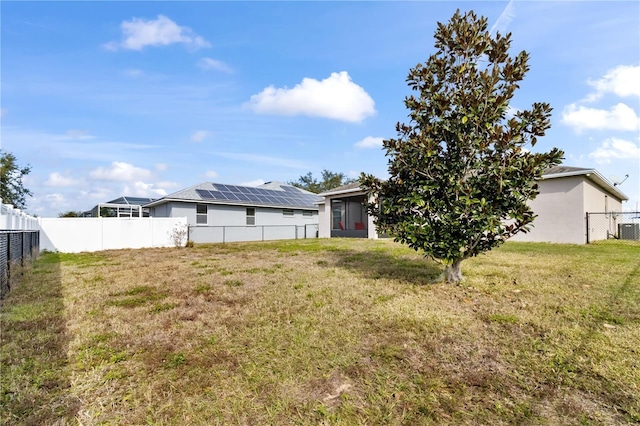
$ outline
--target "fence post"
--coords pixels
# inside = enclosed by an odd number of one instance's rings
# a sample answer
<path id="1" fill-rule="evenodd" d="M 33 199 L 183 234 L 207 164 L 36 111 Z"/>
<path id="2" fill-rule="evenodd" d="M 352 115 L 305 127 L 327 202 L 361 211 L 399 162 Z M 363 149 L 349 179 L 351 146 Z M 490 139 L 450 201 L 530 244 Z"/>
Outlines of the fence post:
<path id="1" fill-rule="evenodd" d="M 7 261 L 6 265 L 7 277 L 7 291 L 8 293 L 11 289 L 11 234 L 7 232 Z"/>
<path id="2" fill-rule="evenodd" d="M 586 244 L 589 244 L 589 225 L 590 227 L 589 220 L 589 214 L 587 211 L 586 216 Z"/>

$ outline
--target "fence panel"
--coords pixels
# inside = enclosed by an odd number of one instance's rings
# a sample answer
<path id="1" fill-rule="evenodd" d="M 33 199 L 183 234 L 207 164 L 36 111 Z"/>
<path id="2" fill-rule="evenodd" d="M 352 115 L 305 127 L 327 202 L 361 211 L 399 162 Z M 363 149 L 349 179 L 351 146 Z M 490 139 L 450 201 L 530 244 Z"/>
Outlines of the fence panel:
<path id="1" fill-rule="evenodd" d="M 313 238 L 317 238 L 318 234 L 318 224 L 308 224 L 304 225 L 269 225 L 247 226 L 189 226 L 189 239 L 197 243 L 217 243 L 258 241 Z"/>
<path id="2" fill-rule="evenodd" d="M 14 282 L 22 273 L 23 267 L 25 266 L 39 254 L 39 231 L 0 231 L 0 299 L 4 297 L 10 290 Z"/>
<path id="3" fill-rule="evenodd" d="M 613 239 L 640 241 L 640 212 L 592 212 L 586 214 L 586 243 L 600 240 Z"/>

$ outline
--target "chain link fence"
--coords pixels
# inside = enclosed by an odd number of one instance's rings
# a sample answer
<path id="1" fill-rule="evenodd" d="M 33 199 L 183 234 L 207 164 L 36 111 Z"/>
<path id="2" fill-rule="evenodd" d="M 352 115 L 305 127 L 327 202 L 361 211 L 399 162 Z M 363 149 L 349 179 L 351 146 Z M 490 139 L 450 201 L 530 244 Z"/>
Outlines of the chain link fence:
<path id="1" fill-rule="evenodd" d="M 588 243 L 599 240 L 614 239 L 640 241 L 640 212 L 617 212 L 599 213 L 587 213 L 586 218 L 586 229 L 587 227 L 586 242 Z"/>
<path id="2" fill-rule="evenodd" d="M 216 243 L 239 242 L 296 239 L 318 238 L 318 224 L 306 224 L 304 225 L 268 225 L 246 226 L 188 226 L 188 239 L 196 243 Z"/>
<path id="3" fill-rule="evenodd" d="M 24 267 L 39 254 L 39 231 L 0 231 L 0 299 L 4 298 L 18 278 L 22 273 Z"/>

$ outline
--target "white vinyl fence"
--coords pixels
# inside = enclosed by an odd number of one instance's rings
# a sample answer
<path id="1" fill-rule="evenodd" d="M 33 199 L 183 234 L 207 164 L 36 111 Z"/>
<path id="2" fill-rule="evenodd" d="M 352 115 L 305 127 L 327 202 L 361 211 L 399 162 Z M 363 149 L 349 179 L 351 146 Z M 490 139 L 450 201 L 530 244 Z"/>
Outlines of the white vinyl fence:
<path id="1" fill-rule="evenodd" d="M 171 247 L 175 246 L 173 235 L 184 229 L 184 237 L 181 244 L 186 243 L 187 218 L 151 218 L 39 218 L 40 240 L 40 250 L 46 250 L 73 253 L 85 251 L 89 252 L 113 249 L 132 249 L 158 247 Z"/>
<path id="2" fill-rule="evenodd" d="M 182 245 L 186 244 L 187 234 L 187 217 L 173 218 L 41 218 L 32 216 L 7 204 L 3 204 L 0 199 L 0 231 L 39 231 L 39 250 L 46 250 L 73 253 L 87 251 L 96 251 L 112 249 L 163 247 L 175 247 L 174 237 L 182 232 Z"/>
<path id="3" fill-rule="evenodd" d="M 38 219 L 25 213 L 9 204 L 3 204 L 0 199 L 0 230 L 38 230 Z"/>

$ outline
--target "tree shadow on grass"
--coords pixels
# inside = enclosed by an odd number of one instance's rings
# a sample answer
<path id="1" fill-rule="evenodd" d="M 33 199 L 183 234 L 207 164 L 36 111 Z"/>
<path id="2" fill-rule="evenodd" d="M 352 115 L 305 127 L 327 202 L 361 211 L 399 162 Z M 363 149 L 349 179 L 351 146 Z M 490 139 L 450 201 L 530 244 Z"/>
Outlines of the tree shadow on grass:
<path id="1" fill-rule="evenodd" d="M 442 272 L 442 266 L 434 261 L 424 258 L 418 259 L 395 255 L 391 251 L 378 249 L 374 250 L 361 251 L 348 249 L 338 249 L 327 253 L 327 264 L 357 272 L 368 278 L 375 279 L 391 279 L 403 281 L 416 285 L 422 285 L 431 284 Z"/>
<path id="2" fill-rule="evenodd" d="M 592 380 L 592 386 L 600 389 L 599 394 L 609 407 L 614 407 L 615 415 L 621 423 L 635 424 L 640 422 L 640 400 L 637 393 L 633 391 L 631 386 L 626 388 L 612 375 L 607 374 L 603 375 L 591 365 L 581 361 L 589 358 L 591 352 L 590 348 L 607 327 L 612 329 L 633 323 L 637 323 L 640 318 L 638 311 L 638 300 L 639 296 L 637 285 L 640 274 L 640 262 L 637 262 L 627 275 L 618 284 L 612 288 L 608 298 L 603 298 L 601 304 L 597 307 L 591 307 L 583 327 L 585 330 L 577 345 L 572 348 L 571 355 L 565 358 L 557 367 L 558 375 L 560 380 L 565 379 L 570 380 L 570 373 L 578 373 L 582 380 Z M 593 393 L 593 389 L 587 389 L 588 393 Z"/>
<path id="3" fill-rule="evenodd" d="M 67 367 L 67 351 L 70 337 L 66 329 L 60 267 L 60 256 L 56 253 L 44 253 L 31 266 L 27 266 L 19 282 L 13 285 L 8 295 L 2 300 L 0 308 L 0 361 L 2 368 L 0 376 L 0 423 L 4 425 L 35 425 L 72 422 L 79 408 L 79 401 L 68 394 L 70 384 Z"/>

